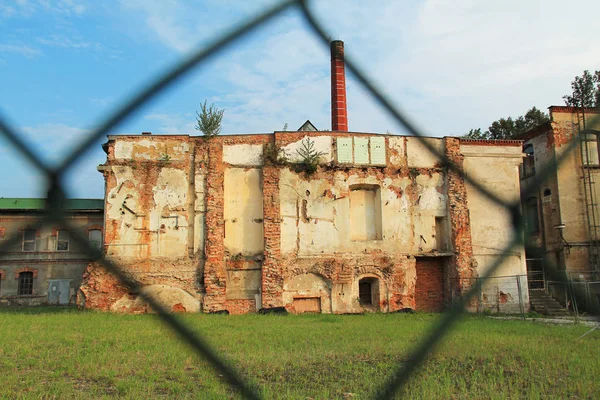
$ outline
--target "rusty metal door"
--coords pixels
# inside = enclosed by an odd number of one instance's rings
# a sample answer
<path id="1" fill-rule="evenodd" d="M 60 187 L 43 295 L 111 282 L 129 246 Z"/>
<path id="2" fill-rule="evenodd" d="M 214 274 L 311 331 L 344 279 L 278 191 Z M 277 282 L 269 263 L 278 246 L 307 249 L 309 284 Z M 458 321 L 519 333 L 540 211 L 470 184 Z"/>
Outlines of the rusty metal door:
<path id="1" fill-rule="evenodd" d="M 71 279 L 55 279 L 48 281 L 48 303 L 56 305 L 68 305 L 70 296 L 70 287 Z"/>

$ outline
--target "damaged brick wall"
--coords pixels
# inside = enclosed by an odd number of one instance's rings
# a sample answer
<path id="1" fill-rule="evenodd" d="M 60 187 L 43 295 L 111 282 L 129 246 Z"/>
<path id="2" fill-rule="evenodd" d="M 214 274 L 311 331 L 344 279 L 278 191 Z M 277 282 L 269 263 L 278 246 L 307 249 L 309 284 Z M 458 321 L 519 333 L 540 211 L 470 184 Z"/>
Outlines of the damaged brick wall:
<path id="1" fill-rule="evenodd" d="M 464 157 L 460 151 L 460 139 L 446 137 L 445 142 L 445 156 L 458 167 L 458 171 L 448 170 L 447 175 L 448 210 L 454 254 L 449 260 L 446 270 L 446 279 L 445 300 L 447 307 L 456 299 L 460 299 L 461 295 L 471 287 L 472 278 L 477 277 L 477 264 L 473 256 L 470 225 L 471 225 L 467 200 L 467 191 L 462 172 Z M 470 307 L 477 307 L 473 303 Z"/>
<path id="2" fill-rule="evenodd" d="M 444 308 L 444 260 L 439 258 L 418 258 L 416 262 L 416 273 L 415 298 L 415 309 L 419 311 L 434 312 L 441 312 Z"/>
<path id="3" fill-rule="evenodd" d="M 205 312 L 227 311 L 233 314 L 253 312 L 258 308 L 285 306 L 289 311 L 311 310 L 316 307 L 322 312 L 347 313 L 377 310 L 386 312 L 418 307 L 418 257 L 430 257 L 445 265 L 444 280 L 476 277 L 476 264 L 473 257 L 467 196 L 464 181 L 458 173 L 451 173 L 414 138 L 340 132 L 277 132 L 272 135 L 242 135 L 210 138 L 133 136 L 109 138 L 107 163 L 101 167 L 106 178 L 107 212 L 105 239 L 107 255 L 122 266 L 145 287 L 158 285 L 184 291 L 197 300 Z M 82 294 L 88 307 L 137 311 L 136 293 L 128 293 L 92 265 L 88 270 Z M 225 191 L 229 179 L 256 180 L 257 170 L 260 176 L 259 198 L 243 200 L 262 203 L 262 218 L 254 218 L 245 225 L 225 215 L 235 193 Z M 305 137 L 312 138 L 324 154 L 316 171 L 310 175 L 293 164 L 266 159 L 263 155 L 268 142 L 294 153 Z M 349 138 L 367 148 L 367 162 L 372 147 L 370 137 L 383 138 L 385 162 L 374 165 L 343 164 L 336 161 L 337 138 Z M 351 219 L 350 207 L 373 207 L 381 222 L 374 235 L 352 240 L 353 224 L 369 224 L 371 217 L 363 221 Z M 457 163 L 463 165 L 459 139 L 427 139 L 433 145 Z M 439 309 L 441 302 L 460 295 L 466 286 L 447 287 L 426 305 L 428 309 Z M 255 240 L 248 241 L 243 236 L 262 227 L 264 247 L 256 247 Z M 352 191 L 366 191 L 354 200 L 367 202 L 351 204 Z M 227 226 L 243 237 L 234 240 L 226 230 Z M 373 304 L 363 304 L 366 296 L 371 296 Z M 193 308 L 181 305 L 176 311 Z"/>
<path id="4" fill-rule="evenodd" d="M 208 312 L 216 311 L 225 309 L 225 299 L 226 289 L 225 285 L 226 277 L 223 240 L 224 230 L 223 210 L 224 204 L 223 190 L 224 182 L 224 167 L 222 159 L 223 149 L 222 141 L 211 138 L 208 142 L 208 165 L 206 177 L 206 233 L 205 250 L 206 258 L 204 268 L 204 287 L 205 291 L 204 304 L 204 310 Z"/>

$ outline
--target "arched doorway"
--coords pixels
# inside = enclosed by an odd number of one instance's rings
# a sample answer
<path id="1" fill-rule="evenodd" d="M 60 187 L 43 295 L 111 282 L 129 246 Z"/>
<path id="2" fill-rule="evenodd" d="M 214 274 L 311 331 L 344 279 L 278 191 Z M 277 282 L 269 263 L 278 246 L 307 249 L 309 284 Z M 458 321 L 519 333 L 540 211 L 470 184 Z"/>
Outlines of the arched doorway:
<path id="1" fill-rule="evenodd" d="M 371 276 L 367 276 L 359 279 L 358 286 L 358 296 L 360 305 L 364 308 L 379 310 L 380 308 L 380 297 L 381 293 L 380 288 L 380 282 L 379 278 Z"/>

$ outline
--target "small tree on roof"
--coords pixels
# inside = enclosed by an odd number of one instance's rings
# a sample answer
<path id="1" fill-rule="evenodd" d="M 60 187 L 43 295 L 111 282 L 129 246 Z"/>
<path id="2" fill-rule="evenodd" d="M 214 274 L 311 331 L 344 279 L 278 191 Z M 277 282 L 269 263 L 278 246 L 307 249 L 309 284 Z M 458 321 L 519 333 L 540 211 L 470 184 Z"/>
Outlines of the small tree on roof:
<path id="1" fill-rule="evenodd" d="M 208 138 L 216 136 L 220 134 L 221 130 L 221 124 L 224 112 L 225 111 L 219 109 L 212 104 L 207 107 L 206 99 L 205 102 L 199 106 L 202 108 L 197 113 L 197 124 L 196 129 L 200 131 Z"/>

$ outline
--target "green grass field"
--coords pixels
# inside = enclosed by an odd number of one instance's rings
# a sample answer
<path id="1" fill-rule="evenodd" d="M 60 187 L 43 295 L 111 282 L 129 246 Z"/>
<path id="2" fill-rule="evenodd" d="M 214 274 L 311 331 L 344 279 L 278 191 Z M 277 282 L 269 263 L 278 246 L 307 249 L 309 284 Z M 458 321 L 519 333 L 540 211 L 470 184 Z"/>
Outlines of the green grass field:
<path id="1" fill-rule="evenodd" d="M 59 309 L 0 310 L 0 398 L 199 398 L 218 399 L 236 397 L 234 391 L 222 384 L 217 374 L 152 315 L 129 316 Z M 188 315 L 183 317 L 186 323 L 199 332 L 254 385 L 258 385 L 264 397 L 294 399 L 369 398 L 391 372 L 405 361 L 412 347 L 425 336 L 439 316 L 426 314 L 394 315 L 373 314 L 352 316 L 319 315 L 283 316 L 246 315 L 242 316 Z M 584 326 L 557 326 L 512 320 L 504 321 L 468 316 L 461 321 L 398 398 L 447 399 L 522 398 L 568 398 L 577 399 L 600 398 L 600 329 L 580 340 L 576 339 L 591 328 Z"/>

